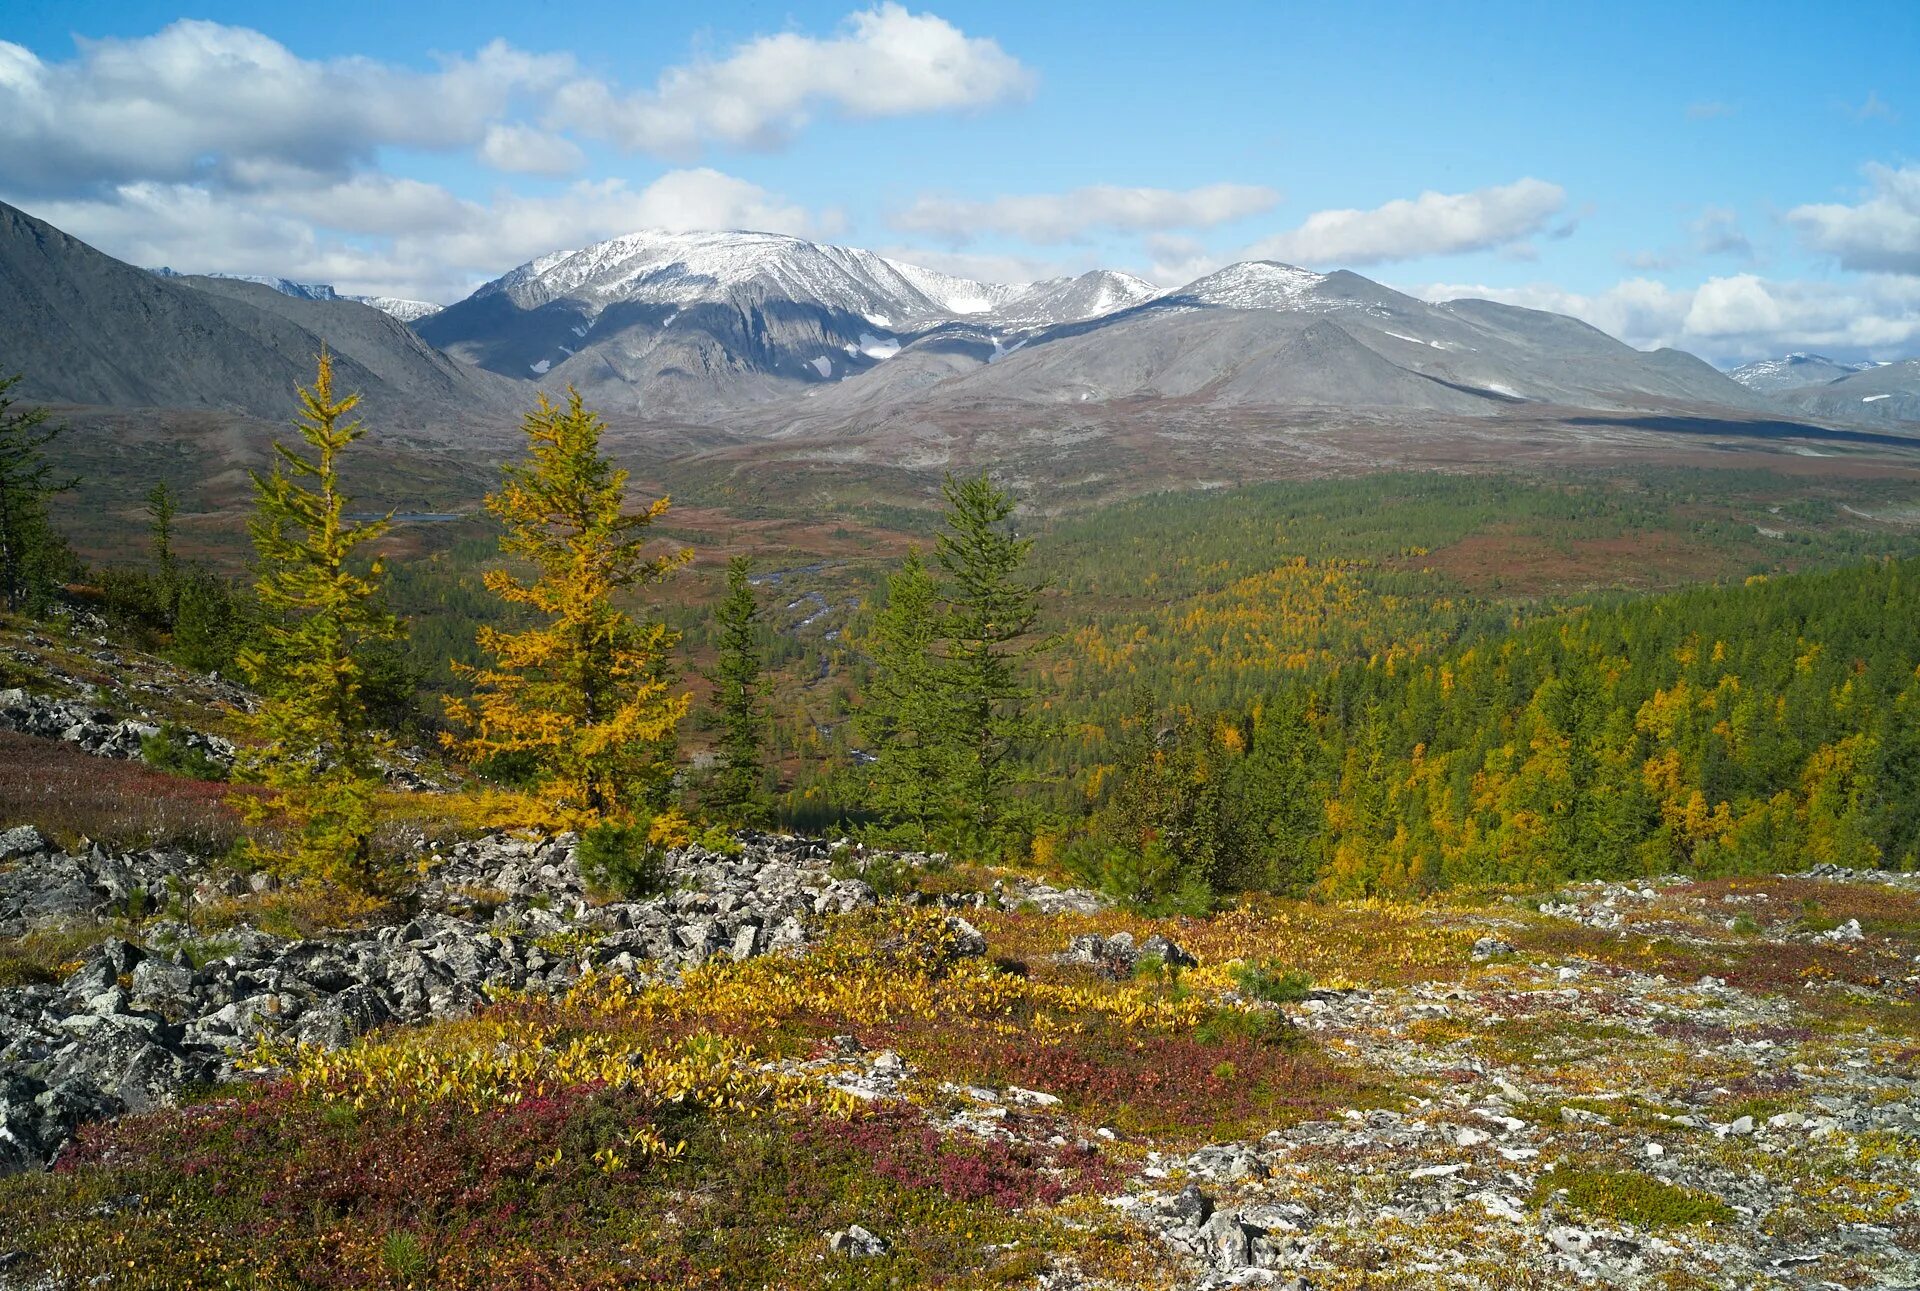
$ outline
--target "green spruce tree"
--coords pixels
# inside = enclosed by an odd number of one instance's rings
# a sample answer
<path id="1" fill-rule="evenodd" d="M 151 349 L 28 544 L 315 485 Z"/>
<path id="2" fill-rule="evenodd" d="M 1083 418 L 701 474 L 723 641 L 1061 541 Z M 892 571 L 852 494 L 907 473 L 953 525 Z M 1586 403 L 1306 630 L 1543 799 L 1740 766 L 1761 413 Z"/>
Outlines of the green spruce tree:
<path id="1" fill-rule="evenodd" d="M 1043 734 L 1044 726 L 1029 673 L 1030 659 L 1053 644 L 1036 635 L 1042 586 L 1026 574 L 1033 540 L 1016 535 L 1011 525 L 1015 499 L 983 475 L 960 480 L 949 477 L 942 486 L 946 502 L 945 529 L 936 540 L 935 557 L 948 583 L 936 673 L 945 690 L 946 730 L 953 750 L 955 783 L 961 807 L 955 842 L 984 855 L 1005 850 L 1015 833 L 1010 790 L 1021 776 L 1022 758 Z"/>
<path id="2" fill-rule="evenodd" d="M 872 676 L 854 721 L 872 759 L 867 765 L 866 806 L 885 823 L 900 829 L 920 846 L 927 846 L 951 814 L 952 726 L 935 647 L 941 631 L 941 613 L 934 584 L 917 549 L 911 549 L 900 570 L 887 579 L 887 598 L 863 644 L 871 662 Z"/>
<path id="3" fill-rule="evenodd" d="M 173 547 L 173 527 L 177 509 L 175 499 L 168 485 L 163 481 L 155 484 L 147 496 L 150 546 L 155 568 L 155 589 L 161 623 L 169 631 L 174 628 L 178 615 L 181 583 L 179 563 Z"/>
<path id="4" fill-rule="evenodd" d="M 72 559 L 64 541 L 53 530 L 47 513 L 50 498 L 74 487 L 76 480 L 57 478 L 42 450 L 62 433 L 63 427 L 48 424 L 50 413 L 39 407 L 12 410 L 16 401 L 11 392 L 23 378 L 18 375 L 0 378 L 0 599 L 9 610 L 40 614 L 51 604 Z"/>
<path id="5" fill-rule="evenodd" d="M 757 636 L 758 606 L 749 575 L 750 558 L 740 554 L 730 559 L 727 571 L 727 592 L 716 613 L 718 659 L 710 679 L 714 687 L 713 706 L 721 728 L 720 749 L 722 763 L 709 786 L 706 805 L 711 814 L 726 825 L 753 826 L 764 824 L 768 813 L 765 762 L 766 715 L 763 708 L 762 682 L 763 660 Z"/>

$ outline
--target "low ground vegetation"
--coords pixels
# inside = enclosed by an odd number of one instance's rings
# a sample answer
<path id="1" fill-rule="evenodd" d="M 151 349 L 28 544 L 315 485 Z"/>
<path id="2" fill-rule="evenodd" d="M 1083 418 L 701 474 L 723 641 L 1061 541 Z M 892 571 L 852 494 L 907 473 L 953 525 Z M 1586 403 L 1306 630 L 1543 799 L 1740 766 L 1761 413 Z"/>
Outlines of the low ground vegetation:
<path id="1" fill-rule="evenodd" d="M 1574 887 L 1465 903 L 1255 901 L 1200 919 L 1067 909 L 1059 892 L 998 871 L 963 900 L 944 870 L 941 888 L 825 918 L 804 952 L 590 968 L 601 931 L 579 924 L 540 943 L 580 958 L 557 989 L 496 989 L 467 1016 L 376 1031 L 342 1047 L 269 1040 L 248 1057 L 254 1078 L 82 1131 L 52 1172 L 0 1181 L 16 1268 L 141 1287 L 671 1286 L 1218 1286 L 1232 1274 L 1356 1289 L 1417 1266 L 1432 1286 L 1719 1286 L 1875 1285 L 1920 1273 L 1912 1099 L 1920 1031 L 1912 929 L 1875 933 L 1769 917 L 1736 929 L 1734 910 L 1905 909 L 1914 888 L 1841 876 L 1772 880 L 1764 897 L 1749 880 Z M 499 908 L 543 909 L 502 890 Z"/>

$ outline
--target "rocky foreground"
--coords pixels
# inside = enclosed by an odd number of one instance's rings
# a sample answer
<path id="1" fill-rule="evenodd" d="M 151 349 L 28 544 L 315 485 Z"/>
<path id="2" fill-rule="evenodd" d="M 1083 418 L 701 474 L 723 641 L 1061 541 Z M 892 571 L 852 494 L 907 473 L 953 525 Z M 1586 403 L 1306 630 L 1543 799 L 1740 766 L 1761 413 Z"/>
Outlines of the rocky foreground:
<path id="1" fill-rule="evenodd" d="M 56 976 L 0 989 L 1 1286 L 158 1285 L 909 1285 L 924 1281 L 1050 1287 L 1920 1287 L 1919 889 L 1908 877 L 1830 872 L 1762 880 L 1593 885 L 1473 907 L 1267 903 L 1200 920 L 1142 921 L 1088 894 L 1014 877 L 965 882 L 926 857 L 880 858 L 925 880 L 885 903 L 858 874 L 875 860 L 846 845 L 753 836 L 735 854 L 675 852 L 656 896 L 601 904 L 588 898 L 568 842 L 485 838 L 429 856 L 417 911 L 400 924 L 316 939 L 196 930 L 193 911 L 239 894 L 182 853 L 68 854 L 23 827 L 0 835 L 0 938 L 86 923 L 111 932 Z M 380 1136 L 406 1128 L 476 1155 L 455 1184 L 420 1163 L 390 1172 Z M 503 1116 L 546 1126 L 520 1167 L 467 1140 L 497 1133 Z M 309 1145 L 331 1135 L 369 1173 L 346 1185 Z M 537 1228 L 493 1234 L 503 1212 L 564 1198 Z M 621 1136 L 578 1137 L 613 1116 Z M 102 1242 L 148 1253 L 111 1260 Z"/>
<path id="2" fill-rule="evenodd" d="M 569 836 L 547 841 L 488 836 L 427 857 L 432 873 L 417 895 L 418 913 L 403 923 L 319 939 L 278 938 L 244 924 L 208 934 L 194 929 L 193 911 L 252 890 L 244 877 L 209 877 L 209 867 L 180 851 L 62 853 L 31 825 L 0 834 L 0 937 L 18 937 L 40 926 L 139 918 L 140 943 L 109 935 L 60 981 L 0 989 L 0 1173 L 47 1165 L 80 1123 L 172 1102 L 186 1088 L 242 1078 L 257 1068 L 256 1051 L 267 1040 L 336 1048 L 378 1028 L 466 1017 L 497 992 L 559 993 L 588 972 L 671 974 L 720 954 L 735 963 L 764 953 L 802 950 L 825 917 L 875 905 L 874 889 L 859 879 L 833 877 L 834 846 L 794 837 L 749 837 L 734 856 L 691 846 L 668 854 L 659 894 L 636 900 L 590 903 Z M 1064 893 L 1030 882 L 975 895 L 957 905 L 1040 903 L 1050 908 L 1098 908 L 1107 904 L 1092 893 Z"/>

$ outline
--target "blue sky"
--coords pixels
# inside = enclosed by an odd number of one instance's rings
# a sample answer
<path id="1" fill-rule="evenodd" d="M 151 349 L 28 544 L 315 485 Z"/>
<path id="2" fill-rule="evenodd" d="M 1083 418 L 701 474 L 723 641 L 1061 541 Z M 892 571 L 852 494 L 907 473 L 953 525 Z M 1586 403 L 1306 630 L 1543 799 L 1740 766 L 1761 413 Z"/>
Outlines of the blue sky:
<path id="1" fill-rule="evenodd" d="M 1638 345 L 1678 344 L 1722 363 L 1798 347 L 1855 359 L 1920 351 L 1920 4 L 1415 4 L 711 4 L 701 7 L 587 1 L 172 4 L 10 0 L 0 33 L 0 195 L 121 257 L 185 269 L 278 273 L 361 291 L 449 300 L 533 255 L 650 225 L 762 227 L 851 243 L 978 277 L 1022 278 L 1110 265 L 1172 285 L 1234 259 L 1257 257 L 1356 270 L 1419 295 L 1483 295 L 1575 313 Z"/>

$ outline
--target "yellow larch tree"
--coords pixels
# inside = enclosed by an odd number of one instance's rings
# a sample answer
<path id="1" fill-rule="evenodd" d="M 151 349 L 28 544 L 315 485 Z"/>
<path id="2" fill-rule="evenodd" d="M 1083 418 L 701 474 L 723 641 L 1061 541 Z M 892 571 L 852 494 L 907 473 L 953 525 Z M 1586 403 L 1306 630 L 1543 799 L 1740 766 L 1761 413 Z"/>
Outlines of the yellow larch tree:
<path id="1" fill-rule="evenodd" d="M 300 390 L 297 426 L 307 452 L 276 442 L 271 473 L 254 475 L 255 513 L 249 525 L 259 564 L 257 592 L 263 620 L 256 643 L 239 654 L 238 665 L 262 697 L 250 721 L 255 741 L 243 749 L 236 770 L 239 779 L 267 785 L 271 796 L 237 798 L 242 813 L 259 829 L 246 847 L 249 860 L 285 877 L 376 895 L 391 892 L 400 881 L 397 865 L 375 853 L 376 797 L 383 780 L 380 760 L 391 744 L 374 719 L 367 694 L 373 653 L 401 639 L 402 627 L 383 601 L 381 562 L 361 558 L 360 549 L 387 534 L 389 521 L 352 522 L 339 474 L 341 455 L 366 432 L 363 422 L 351 417 L 360 396 L 335 397 L 331 355 L 320 354 L 314 387 Z"/>
<path id="2" fill-rule="evenodd" d="M 500 568 L 485 575 L 487 588 L 532 621 L 520 631 L 481 627 L 477 643 L 492 662 L 462 670 L 473 682 L 472 698 L 448 700 L 448 716 L 471 734 L 446 737 L 449 748 L 471 761 L 519 762 L 530 768 L 545 813 L 539 824 L 566 829 L 629 823 L 662 807 L 671 784 L 677 730 L 691 696 L 675 693 L 670 654 L 678 636 L 662 623 L 637 621 L 615 598 L 665 578 L 691 557 L 686 549 L 652 550 L 651 526 L 671 505 L 664 495 L 637 512 L 625 509 L 627 475 L 600 451 L 604 424 L 571 388 L 563 407 L 542 396 L 523 422 L 528 452 L 524 461 L 506 466 L 502 486 L 487 498 L 487 508 L 504 527 L 501 552 L 532 567 L 528 577 Z"/>

